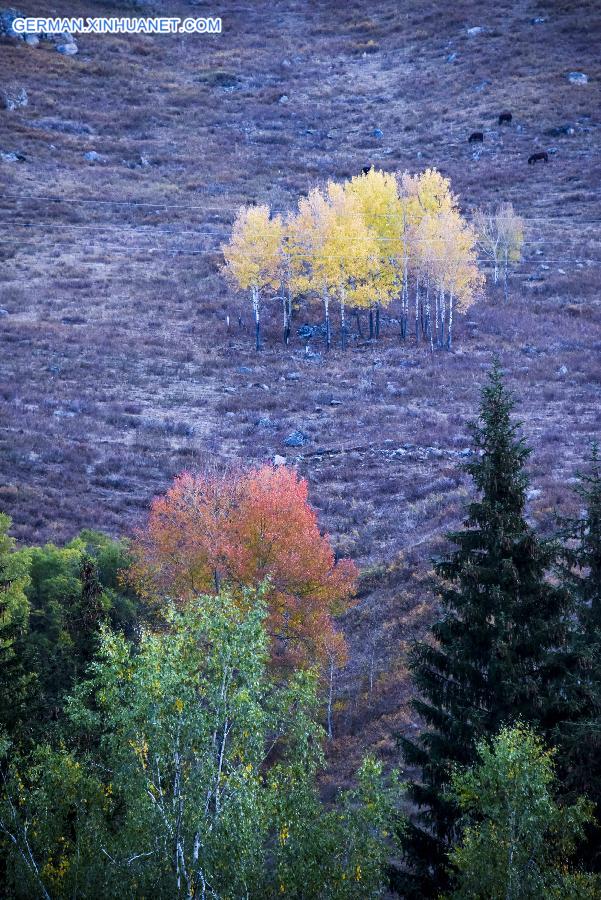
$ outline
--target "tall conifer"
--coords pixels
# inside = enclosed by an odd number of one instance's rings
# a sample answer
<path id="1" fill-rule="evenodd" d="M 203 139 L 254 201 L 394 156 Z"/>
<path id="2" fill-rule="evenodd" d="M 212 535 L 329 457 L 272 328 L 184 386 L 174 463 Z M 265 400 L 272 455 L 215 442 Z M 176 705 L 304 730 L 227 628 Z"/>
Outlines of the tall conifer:
<path id="1" fill-rule="evenodd" d="M 555 739 L 560 751 L 559 758 L 561 776 L 568 791 L 585 793 L 595 805 L 595 819 L 601 824 L 601 459 L 598 446 L 593 445 L 588 471 L 580 474 L 576 491 L 583 503 L 580 515 L 563 523 L 563 534 L 565 545 L 562 562 L 564 583 L 573 596 L 576 604 L 575 624 L 572 643 L 575 660 L 569 686 L 570 715 L 567 721 L 560 723 Z M 601 871 L 601 830 L 598 825 L 588 828 L 588 842 L 580 856 L 597 871 Z"/>
<path id="2" fill-rule="evenodd" d="M 417 741 L 401 740 L 406 762 L 420 770 L 420 777 L 410 785 L 410 796 L 418 811 L 409 833 L 407 868 L 402 889 L 407 897 L 435 897 L 448 886 L 447 854 L 459 833 L 459 810 L 447 793 L 453 766 L 473 764 L 477 741 L 519 718 L 547 734 L 563 716 L 561 682 L 565 679 L 569 604 L 567 591 L 547 581 L 546 574 L 553 561 L 556 547 L 538 539 L 524 514 L 528 481 L 525 466 L 530 452 L 511 417 L 514 402 L 504 385 L 499 365 L 495 364 L 483 389 L 479 420 L 471 425 L 475 452 L 466 467 L 478 494 L 468 506 L 463 529 L 447 535 L 455 548 L 436 564 L 443 613 L 433 629 L 434 641 L 416 644 L 410 661 L 418 697 L 413 704 L 426 726 Z"/>

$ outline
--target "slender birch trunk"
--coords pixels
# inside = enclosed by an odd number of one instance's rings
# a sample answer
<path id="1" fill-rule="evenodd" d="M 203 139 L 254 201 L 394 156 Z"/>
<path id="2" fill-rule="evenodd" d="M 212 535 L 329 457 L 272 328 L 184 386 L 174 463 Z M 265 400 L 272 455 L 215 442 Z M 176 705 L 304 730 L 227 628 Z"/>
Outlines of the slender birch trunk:
<path id="1" fill-rule="evenodd" d="M 346 350 L 346 333 L 345 310 L 345 293 L 344 288 L 341 288 L 340 295 L 340 310 L 341 332 L 341 346 L 342 350 Z"/>
<path id="2" fill-rule="evenodd" d="M 292 296 L 290 288 L 288 288 L 287 295 L 287 317 L 288 327 L 287 344 L 289 344 L 291 334 L 292 312 Z"/>
<path id="3" fill-rule="evenodd" d="M 453 315 L 454 296 L 451 290 L 449 297 L 449 316 L 447 336 L 447 349 L 451 351 L 452 345 L 452 337 Z"/>
<path id="4" fill-rule="evenodd" d="M 289 330 L 288 315 L 286 296 L 282 296 L 283 316 L 283 341 L 285 346 L 288 346 L 289 342 Z"/>
<path id="5" fill-rule="evenodd" d="M 252 287 L 251 291 L 253 308 L 255 320 L 255 337 L 256 351 L 260 351 L 260 310 L 259 291 L 257 287 Z"/>
<path id="6" fill-rule="evenodd" d="M 332 714 L 333 706 L 333 696 L 334 674 L 334 660 L 332 656 L 330 659 L 329 672 L 328 698 L 327 703 L 327 731 L 328 737 L 331 741 L 333 737 L 333 718 Z"/>
<path id="7" fill-rule="evenodd" d="M 329 314 L 329 296 L 327 290 L 324 290 L 323 298 L 325 314 L 326 342 L 326 350 L 329 350 L 331 346 L 330 317 Z"/>
<path id="8" fill-rule="evenodd" d="M 416 342 L 419 342 L 419 307 L 420 309 L 419 300 L 419 273 L 417 273 L 416 278 L 415 305 L 415 332 Z"/>
<path id="9" fill-rule="evenodd" d="M 408 281 L 408 264 L 406 251 L 404 253 L 402 283 L 402 339 L 405 340 L 408 332 L 409 308 Z"/>

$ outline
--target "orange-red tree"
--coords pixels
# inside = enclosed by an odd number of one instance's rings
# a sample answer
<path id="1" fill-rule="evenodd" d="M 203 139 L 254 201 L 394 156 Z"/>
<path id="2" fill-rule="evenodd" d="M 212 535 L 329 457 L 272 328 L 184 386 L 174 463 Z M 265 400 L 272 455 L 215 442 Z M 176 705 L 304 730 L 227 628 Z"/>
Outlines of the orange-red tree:
<path id="1" fill-rule="evenodd" d="M 273 641 L 274 661 L 301 664 L 328 661 L 335 646 L 338 664 L 344 660 L 345 646 L 332 618 L 349 606 L 355 587 L 357 568 L 351 560 L 335 561 L 329 537 L 320 533 L 316 514 L 309 502 L 307 481 L 286 467 L 263 467 L 225 476 L 181 474 L 166 493 L 153 501 L 147 527 L 138 533 L 133 545 L 134 559 L 132 578 L 143 593 L 168 595 L 183 603 L 198 592 L 218 591 L 223 582 L 235 590 L 245 587 L 257 587 L 268 577 L 269 626 Z"/>

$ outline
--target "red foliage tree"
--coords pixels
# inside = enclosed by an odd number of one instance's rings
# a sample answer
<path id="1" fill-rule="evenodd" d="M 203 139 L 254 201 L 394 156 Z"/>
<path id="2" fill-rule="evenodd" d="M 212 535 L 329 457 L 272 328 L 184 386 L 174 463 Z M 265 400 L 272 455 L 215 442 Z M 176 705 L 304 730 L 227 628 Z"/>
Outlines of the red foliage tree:
<path id="1" fill-rule="evenodd" d="M 334 646 L 339 664 L 345 658 L 345 644 L 332 618 L 348 607 L 355 588 L 357 569 L 351 560 L 335 561 L 329 537 L 320 533 L 316 515 L 308 500 L 308 483 L 289 468 L 265 466 L 261 468 L 226 476 L 181 474 L 165 495 L 153 501 L 147 527 L 138 533 L 133 547 L 134 559 L 131 575 L 140 590 L 147 595 L 166 594 L 182 602 L 196 593 L 217 591 L 224 582 L 236 591 L 244 587 L 257 587 L 268 577 L 269 630 L 273 640 L 273 656 L 276 661 L 300 664 L 329 659 Z"/>

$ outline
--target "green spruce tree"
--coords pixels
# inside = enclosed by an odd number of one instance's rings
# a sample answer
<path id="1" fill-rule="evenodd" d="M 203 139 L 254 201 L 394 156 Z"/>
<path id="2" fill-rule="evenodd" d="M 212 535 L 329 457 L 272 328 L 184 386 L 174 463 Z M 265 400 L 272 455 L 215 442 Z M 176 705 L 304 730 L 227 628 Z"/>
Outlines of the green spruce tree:
<path id="1" fill-rule="evenodd" d="M 563 716 L 561 682 L 565 679 L 569 604 L 567 592 L 549 582 L 546 576 L 556 553 L 554 545 L 539 540 L 524 516 L 528 478 L 524 468 L 530 452 L 511 417 L 514 401 L 506 389 L 496 362 L 483 389 L 479 420 L 471 425 L 475 451 L 466 468 L 474 483 L 478 496 L 469 504 L 463 529 L 447 535 L 456 548 L 436 565 L 443 613 L 433 629 L 434 640 L 417 644 L 410 659 L 414 683 L 420 695 L 413 704 L 426 726 L 417 741 L 401 740 L 406 763 L 418 768 L 422 775 L 410 785 L 410 796 L 418 811 L 407 841 L 407 872 L 400 876 L 406 897 L 433 897 L 449 887 L 452 879 L 447 867 L 447 854 L 459 836 L 459 809 L 447 793 L 453 766 L 473 764 L 478 741 L 517 719 L 536 725 L 545 736 Z"/>
<path id="2" fill-rule="evenodd" d="M 575 662 L 569 688 L 571 714 L 568 720 L 560 724 L 556 738 L 560 751 L 559 760 L 560 772 L 566 788 L 573 794 L 585 793 L 594 804 L 596 821 L 601 823 L 601 460 L 598 446 L 594 443 L 587 473 L 578 473 L 579 481 L 576 491 L 582 503 L 580 516 L 563 522 L 564 549 L 562 563 L 563 582 L 575 599 L 577 615 L 572 639 Z M 587 865 L 601 873 L 601 831 L 598 825 L 590 825 L 587 831 L 587 842 L 581 856 Z"/>

